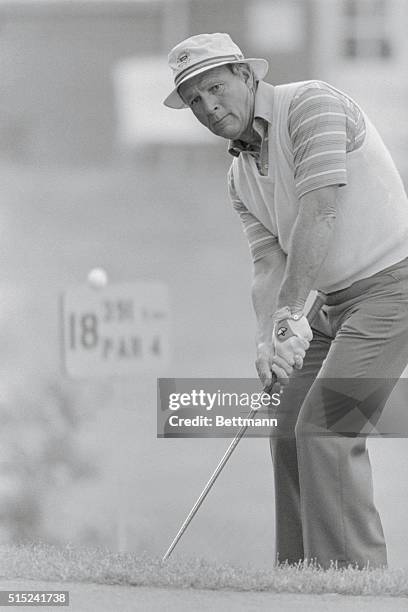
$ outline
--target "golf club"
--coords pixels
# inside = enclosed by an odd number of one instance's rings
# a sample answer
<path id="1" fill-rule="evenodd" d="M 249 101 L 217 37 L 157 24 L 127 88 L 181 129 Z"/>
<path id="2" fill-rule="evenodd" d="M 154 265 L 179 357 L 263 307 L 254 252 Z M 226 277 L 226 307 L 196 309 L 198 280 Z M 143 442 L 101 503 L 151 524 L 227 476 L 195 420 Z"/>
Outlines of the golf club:
<path id="1" fill-rule="evenodd" d="M 232 441 L 204 488 L 179 530 L 162 559 L 162 563 L 168 559 L 193 518 L 202 504 L 231 455 L 248 428 L 248 424 L 244 424 L 239 430 L 235 437 Z M 307 318 L 310 324 L 325 301 L 323 294 L 318 292 L 314 301 L 307 315 Z M 251 419 L 257 411 L 257 408 L 252 408 L 245 419 Z"/>

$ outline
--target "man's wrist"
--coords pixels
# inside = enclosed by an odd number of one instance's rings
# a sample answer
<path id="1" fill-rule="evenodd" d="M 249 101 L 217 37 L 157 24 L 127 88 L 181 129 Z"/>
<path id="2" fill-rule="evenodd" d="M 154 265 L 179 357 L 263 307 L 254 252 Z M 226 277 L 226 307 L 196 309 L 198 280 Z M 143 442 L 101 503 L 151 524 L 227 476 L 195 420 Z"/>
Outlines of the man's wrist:
<path id="1" fill-rule="evenodd" d="M 272 331 L 271 334 L 269 334 L 268 338 L 264 337 L 261 338 L 259 337 L 256 338 L 256 349 L 258 350 L 262 350 L 270 348 L 272 345 Z"/>
<path id="2" fill-rule="evenodd" d="M 277 309 L 280 309 L 286 307 L 290 309 L 291 313 L 296 313 L 304 310 L 306 300 L 301 298 L 297 295 L 296 299 L 293 295 L 293 291 L 286 291 L 282 288 L 278 296 L 277 303 Z"/>
<path id="3" fill-rule="evenodd" d="M 299 307 L 294 308 L 287 305 L 280 307 L 273 315 L 273 320 L 278 321 L 285 319 L 292 319 L 296 321 L 302 318 L 304 314 L 303 308 L 297 308 Z"/>

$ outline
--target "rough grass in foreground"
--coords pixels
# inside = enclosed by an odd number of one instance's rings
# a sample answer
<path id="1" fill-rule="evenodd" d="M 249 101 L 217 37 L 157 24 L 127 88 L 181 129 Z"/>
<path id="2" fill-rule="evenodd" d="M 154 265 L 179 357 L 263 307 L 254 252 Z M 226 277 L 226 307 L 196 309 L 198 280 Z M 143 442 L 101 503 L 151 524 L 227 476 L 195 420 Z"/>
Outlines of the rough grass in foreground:
<path id="1" fill-rule="evenodd" d="M 261 591 L 314 594 L 335 593 L 346 595 L 389 596 L 408 597 L 408 571 L 401 569 L 366 569 L 361 571 L 354 568 L 322 570 L 312 564 L 300 564 L 296 567 L 283 565 L 276 568 L 258 570 L 248 567 L 215 564 L 202 559 L 188 559 L 172 558 L 165 563 L 146 554 L 126 553 L 116 553 L 100 548 L 82 548 L 74 546 L 56 547 L 37 543 L 17 546 L 0 546 L 0 579 L 16 579 L 80 582 L 134 586 L 209 589 L 231 589 L 239 591 Z"/>

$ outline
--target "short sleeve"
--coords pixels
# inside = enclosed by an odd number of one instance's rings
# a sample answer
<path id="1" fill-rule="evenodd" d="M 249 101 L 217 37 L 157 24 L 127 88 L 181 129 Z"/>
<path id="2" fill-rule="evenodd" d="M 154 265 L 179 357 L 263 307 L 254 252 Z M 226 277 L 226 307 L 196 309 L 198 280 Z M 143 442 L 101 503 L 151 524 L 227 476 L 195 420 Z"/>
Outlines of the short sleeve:
<path id="1" fill-rule="evenodd" d="M 343 186 L 347 184 L 346 156 L 347 148 L 347 115 L 341 100 L 335 91 L 316 84 L 300 89 L 291 102 L 288 115 L 288 129 L 293 148 L 294 160 L 294 176 L 297 194 L 299 198 L 309 192 L 319 188 L 334 185 Z"/>
<path id="2" fill-rule="evenodd" d="M 273 251 L 280 250 L 280 246 L 277 237 L 272 234 L 253 214 L 249 212 L 244 203 L 241 201 L 236 192 L 233 177 L 232 166 L 228 174 L 228 189 L 233 208 L 238 214 L 240 218 L 244 232 L 248 241 L 250 251 L 254 263 Z"/>

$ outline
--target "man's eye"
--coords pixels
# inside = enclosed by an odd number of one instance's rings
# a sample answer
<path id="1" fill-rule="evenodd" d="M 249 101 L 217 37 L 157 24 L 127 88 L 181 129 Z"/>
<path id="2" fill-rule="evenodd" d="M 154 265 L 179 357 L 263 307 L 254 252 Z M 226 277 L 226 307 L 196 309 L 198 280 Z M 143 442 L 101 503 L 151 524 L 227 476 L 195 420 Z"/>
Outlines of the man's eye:
<path id="1" fill-rule="evenodd" d="M 197 104 L 199 100 L 199 99 L 198 95 L 197 97 L 193 98 L 190 102 L 189 104 L 190 106 L 191 107 Z"/>
<path id="2" fill-rule="evenodd" d="M 214 93 L 219 93 L 221 92 L 223 87 L 221 83 L 217 84 L 216 84 L 211 87 L 211 92 Z"/>

